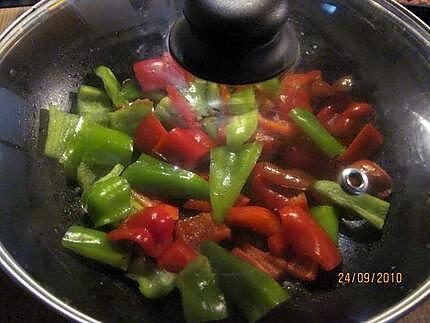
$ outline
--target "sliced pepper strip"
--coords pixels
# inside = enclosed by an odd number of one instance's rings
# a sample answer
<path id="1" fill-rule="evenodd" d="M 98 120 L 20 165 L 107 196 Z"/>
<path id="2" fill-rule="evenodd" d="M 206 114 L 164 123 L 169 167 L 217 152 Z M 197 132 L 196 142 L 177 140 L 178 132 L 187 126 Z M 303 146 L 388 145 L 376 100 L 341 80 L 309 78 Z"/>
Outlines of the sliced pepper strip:
<path id="1" fill-rule="evenodd" d="M 93 122 L 98 123 L 104 126 L 108 126 L 109 124 L 108 113 L 112 110 L 112 106 L 109 98 L 104 91 L 94 87 L 85 85 L 81 85 L 78 90 L 77 103 L 77 110 L 78 114 L 82 116 L 87 120 Z"/>
<path id="2" fill-rule="evenodd" d="M 260 144 L 254 143 L 245 145 L 236 151 L 232 151 L 225 147 L 218 147 L 211 150 L 211 160 L 209 182 L 211 203 L 213 210 L 213 217 L 217 223 L 222 223 L 227 212 L 233 205 L 237 199 L 247 179 L 255 165 L 261 153 L 262 149 Z"/>
<path id="3" fill-rule="evenodd" d="M 340 264 L 342 260 L 341 256 L 336 246 L 329 236 L 321 227 L 310 215 L 310 214 L 301 208 L 297 207 L 290 207 L 288 206 L 283 208 L 279 211 L 281 216 L 282 224 L 284 231 L 290 242 L 293 249 L 298 255 L 310 257 L 321 265 L 323 269 L 328 271 L 332 270 Z"/>
<path id="4" fill-rule="evenodd" d="M 268 237 L 277 233 L 281 231 L 281 226 L 279 218 L 269 210 L 265 208 L 257 206 L 244 206 L 240 207 L 232 207 L 228 212 L 225 219 L 225 223 L 229 226 L 234 227 L 245 228 Z"/>
<path id="5" fill-rule="evenodd" d="M 152 112 L 153 108 L 153 102 L 147 99 L 140 99 L 133 102 L 128 106 L 108 114 L 111 128 L 118 130 L 132 136 L 140 123 L 148 114 Z"/>
<path id="6" fill-rule="evenodd" d="M 367 158 L 373 153 L 383 144 L 383 136 L 370 122 L 360 131 L 352 142 L 345 151 L 339 158 L 341 160 L 348 163 L 351 163 L 358 160 Z"/>
<path id="7" fill-rule="evenodd" d="M 289 116 L 310 138 L 317 144 L 320 149 L 326 153 L 329 157 L 333 157 L 339 155 L 343 153 L 345 149 L 319 122 L 313 113 L 301 108 L 296 108 L 289 111 Z"/>
<path id="8" fill-rule="evenodd" d="M 201 252 L 209 259 L 211 266 L 215 269 L 221 289 L 232 302 L 239 307 L 250 323 L 254 322 L 261 318 L 278 305 L 286 301 L 289 297 L 286 291 L 274 280 L 269 276 L 240 259 L 232 255 L 225 249 L 210 241 L 205 241 L 201 248 Z"/>
<path id="9" fill-rule="evenodd" d="M 192 107 L 186 99 L 180 92 L 176 87 L 169 85 L 166 88 L 170 101 L 171 107 L 176 109 L 177 113 L 184 119 L 188 126 L 192 126 L 197 118 L 195 114 L 192 109 Z"/>
<path id="10" fill-rule="evenodd" d="M 368 194 L 354 195 L 349 194 L 344 191 L 338 183 L 330 181 L 322 180 L 314 183 L 312 188 L 322 196 L 329 199 L 334 203 L 339 206 L 352 211 L 361 216 L 378 229 L 382 229 L 390 206 L 390 203 L 372 196 Z"/>
<path id="11" fill-rule="evenodd" d="M 101 79 L 104 85 L 106 92 L 110 98 L 115 107 L 119 108 L 119 107 L 127 105 L 128 101 L 122 96 L 121 90 L 121 86 L 119 82 L 114 74 L 111 69 L 105 66 L 98 66 L 95 70 L 95 74 Z"/>
<path id="12" fill-rule="evenodd" d="M 134 143 L 137 149 L 141 152 L 151 154 L 153 149 L 167 133 L 166 129 L 164 127 L 161 123 L 159 119 L 154 113 L 150 113 L 140 122 L 136 129 L 134 133 Z"/>
<path id="13" fill-rule="evenodd" d="M 176 274 L 157 268 L 153 262 L 147 257 L 139 252 L 132 260 L 129 265 L 126 276 L 131 279 L 137 282 L 140 291 L 146 298 L 155 299 L 163 297 L 167 295 L 173 291 L 175 287 Z"/>
<path id="14" fill-rule="evenodd" d="M 226 141 L 226 145 L 232 148 L 237 148 L 249 140 L 254 134 L 257 129 L 258 125 L 258 112 L 255 110 L 254 110 L 238 115 L 231 117 L 225 127 Z"/>
<path id="15" fill-rule="evenodd" d="M 224 295 L 218 286 L 215 275 L 212 271 L 210 266 L 206 257 L 198 256 L 181 271 L 178 275 L 176 284 L 180 291 L 182 296 L 182 305 L 184 312 L 185 318 L 188 323 L 197 322 L 204 322 L 217 320 L 221 320 L 227 318 L 229 314 L 226 300 Z"/>
<path id="16" fill-rule="evenodd" d="M 175 240 L 171 245 L 166 248 L 163 252 L 157 259 L 157 266 L 166 270 L 177 273 L 183 269 L 192 261 L 196 258 L 198 254 L 187 244 L 183 241 L 179 240 Z"/>
<path id="17" fill-rule="evenodd" d="M 209 187 L 208 182 L 196 174 L 179 168 L 156 159 L 148 155 L 142 154 L 138 161 L 127 167 L 122 176 L 127 179 L 131 186 L 138 191 L 151 194 L 158 196 L 167 196 L 173 198 L 185 199 L 190 198 L 205 199 L 209 199 Z"/>
<path id="18" fill-rule="evenodd" d="M 337 244 L 338 238 L 339 223 L 336 211 L 332 206 L 318 206 L 310 209 L 310 212 L 313 217 L 321 226 L 328 234 L 333 241 Z"/>
<path id="19" fill-rule="evenodd" d="M 104 232 L 78 226 L 71 226 L 65 234 L 62 240 L 62 245 L 66 248 L 80 255 L 117 268 L 125 271 L 127 269 L 130 258 L 130 254 L 119 248 L 112 243 Z"/>

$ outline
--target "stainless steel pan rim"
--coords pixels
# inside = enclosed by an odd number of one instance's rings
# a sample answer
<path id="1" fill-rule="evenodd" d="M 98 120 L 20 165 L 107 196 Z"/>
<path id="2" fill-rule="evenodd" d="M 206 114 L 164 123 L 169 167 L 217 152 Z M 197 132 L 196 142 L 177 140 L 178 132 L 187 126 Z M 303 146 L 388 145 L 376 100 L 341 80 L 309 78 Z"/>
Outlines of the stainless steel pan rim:
<path id="1" fill-rule="evenodd" d="M 45 289 L 28 274 L 7 251 L 0 241 L 0 265 L 8 275 L 24 288 L 64 316 L 77 322 L 87 322 L 98 323 L 98 321 L 72 307 L 61 300 Z M 64 0 L 43 0 L 24 13 L 3 32 L 0 36 L 0 63 L 10 45 L 20 36 L 28 32 L 40 16 L 55 8 L 65 2 Z M 373 323 L 382 323 L 392 321 L 400 317 L 415 308 L 416 306 L 430 295 L 430 276 L 423 284 L 403 300 L 367 321 Z M 430 44 L 430 27 L 400 4 L 393 0 L 370 0 L 373 4 L 383 6 L 390 14 L 399 16 L 399 19 L 405 20 L 415 25 L 413 31 L 416 37 Z"/>

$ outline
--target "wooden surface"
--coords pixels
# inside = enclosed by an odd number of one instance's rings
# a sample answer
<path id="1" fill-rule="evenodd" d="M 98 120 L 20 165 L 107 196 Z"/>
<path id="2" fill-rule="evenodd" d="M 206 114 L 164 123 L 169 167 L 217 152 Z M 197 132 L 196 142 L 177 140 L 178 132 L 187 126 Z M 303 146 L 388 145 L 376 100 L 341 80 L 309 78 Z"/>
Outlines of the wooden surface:
<path id="1" fill-rule="evenodd" d="M 0 270 L 0 322 L 67 322 L 65 320 L 43 304 L 17 286 Z M 398 321 L 404 323 L 425 323 L 430 322 L 430 300 L 428 300 L 414 311 Z M 0 31 L 2 31 L 17 17 L 27 8 L 11 8 L 9 9 L 0 9 Z"/>

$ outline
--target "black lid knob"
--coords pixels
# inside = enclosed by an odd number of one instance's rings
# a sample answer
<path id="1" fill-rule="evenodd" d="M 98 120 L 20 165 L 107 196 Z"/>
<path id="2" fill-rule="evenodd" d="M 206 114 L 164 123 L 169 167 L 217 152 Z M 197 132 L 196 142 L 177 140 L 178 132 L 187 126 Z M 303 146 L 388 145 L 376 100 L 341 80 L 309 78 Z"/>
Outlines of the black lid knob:
<path id="1" fill-rule="evenodd" d="M 288 14 L 287 0 L 185 0 L 184 16 L 179 19 L 172 28 L 169 38 L 169 48 L 174 58 L 184 67 L 197 76 L 216 82 L 230 84 L 242 84 L 256 82 L 271 78 L 294 65 L 298 56 L 298 42 L 294 32 L 287 22 Z"/>

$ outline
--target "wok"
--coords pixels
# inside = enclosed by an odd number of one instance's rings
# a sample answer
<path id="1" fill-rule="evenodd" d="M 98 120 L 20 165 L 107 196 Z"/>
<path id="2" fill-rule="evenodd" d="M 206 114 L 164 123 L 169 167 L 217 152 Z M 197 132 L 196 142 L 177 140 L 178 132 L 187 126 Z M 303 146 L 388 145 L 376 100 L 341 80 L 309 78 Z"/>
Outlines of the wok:
<path id="1" fill-rule="evenodd" d="M 119 273 L 76 256 L 61 247 L 61 237 L 69 226 L 83 217 L 78 193 L 66 179 L 61 167 L 42 154 L 46 125 L 46 109 L 51 103 L 70 111 L 77 87 L 82 83 L 96 84 L 91 75 L 93 68 L 100 64 L 111 66 L 121 80 L 132 74 L 131 65 L 135 60 L 160 54 L 163 48 L 162 32 L 168 26 L 173 2 L 159 2 L 148 12 L 146 6 L 156 2 L 131 0 L 93 1 L 43 1 L 25 14 L 0 37 L 0 262 L 5 270 L 24 287 L 69 318 L 77 321 L 136 322 L 179 322 L 183 320 L 179 295 L 175 293 L 159 301 L 149 301 L 140 296 L 136 287 Z M 344 259 L 340 272 L 401 273 L 403 282 L 380 284 L 337 284 L 337 272 L 326 275 L 313 284 L 285 283 L 293 298 L 270 314 L 262 321 L 352 322 L 366 320 L 382 322 L 396 318 L 410 310 L 430 293 L 430 213 L 429 209 L 430 155 L 430 28 L 393 1 L 378 0 L 366 1 L 360 0 L 290 1 L 291 18 L 301 41 L 300 69 L 321 69 L 329 81 L 350 73 L 357 79 L 356 97 L 374 104 L 377 110 L 377 125 L 385 136 L 384 146 L 376 159 L 393 177 L 394 185 L 390 212 L 382 234 L 361 222 L 341 228 L 340 245 Z M 245 319 L 238 314 L 229 320 L 236 323 Z M 179 13 L 182 1 L 176 1 Z"/>

